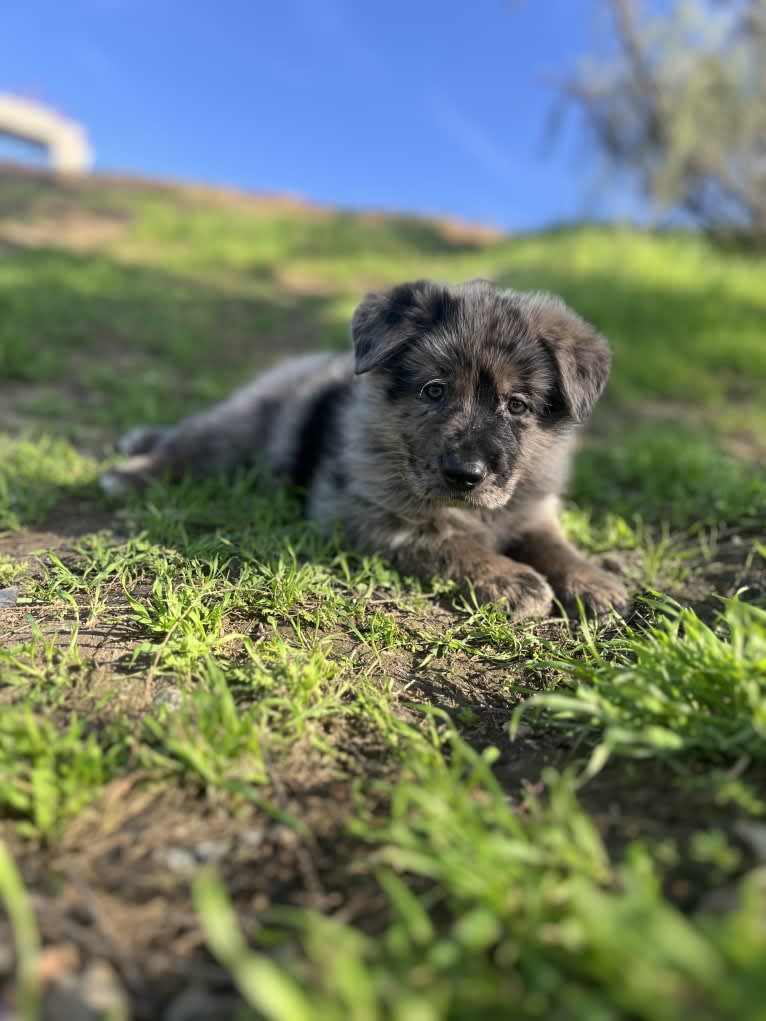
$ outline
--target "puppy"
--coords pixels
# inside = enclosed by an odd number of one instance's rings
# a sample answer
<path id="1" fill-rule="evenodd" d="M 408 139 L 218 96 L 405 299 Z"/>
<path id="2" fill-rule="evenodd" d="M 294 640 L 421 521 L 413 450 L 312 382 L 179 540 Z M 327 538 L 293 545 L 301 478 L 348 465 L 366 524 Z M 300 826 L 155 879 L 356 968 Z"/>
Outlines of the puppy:
<path id="1" fill-rule="evenodd" d="M 142 486 L 149 478 L 213 473 L 264 463 L 275 480 L 288 480 L 302 490 L 307 516 L 323 525 L 340 520 L 352 545 L 361 552 L 380 552 L 402 572 L 427 580 L 436 575 L 455 581 L 482 602 L 499 600 L 513 619 L 546 616 L 557 598 L 570 611 L 580 601 L 595 614 L 626 605 L 627 592 L 619 579 L 585 560 L 563 535 L 558 521 L 559 495 L 567 478 L 575 427 L 587 418 L 609 378 L 610 354 L 606 340 L 554 295 L 500 290 L 484 280 L 449 287 L 423 280 L 366 296 L 352 318 L 353 357 L 319 354 L 293 359 L 270 370 L 225 401 L 166 430 L 133 430 L 122 446 L 132 456 L 101 479 L 107 492 Z"/>

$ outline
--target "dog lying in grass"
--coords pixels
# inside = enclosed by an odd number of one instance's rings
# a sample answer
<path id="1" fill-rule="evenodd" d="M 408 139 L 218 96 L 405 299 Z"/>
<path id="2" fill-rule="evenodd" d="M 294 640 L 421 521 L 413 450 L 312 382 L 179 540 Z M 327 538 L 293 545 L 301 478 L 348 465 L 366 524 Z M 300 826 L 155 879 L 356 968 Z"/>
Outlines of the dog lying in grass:
<path id="1" fill-rule="evenodd" d="M 380 552 L 402 572 L 427 580 L 436 575 L 453 580 L 483 602 L 500 600 L 511 618 L 544 617 L 556 598 L 570 611 L 580 600 L 591 614 L 624 607 L 628 596 L 620 579 L 588 562 L 565 538 L 558 522 L 559 496 L 568 474 L 575 427 L 587 418 L 607 382 L 611 357 L 606 340 L 554 295 L 500 290 L 483 280 L 451 287 L 421 280 L 364 298 L 352 318 L 353 355 L 318 354 L 292 359 L 268 371 L 223 402 L 168 429 L 133 429 L 120 446 L 130 457 L 101 478 L 108 493 L 142 486 L 151 478 L 223 472 L 242 466 L 266 464 L 275 480 L 289 480 L 303 491 L 307 517 L 321 523 L 341 522 L 352 545 L 361 552 Z"/>

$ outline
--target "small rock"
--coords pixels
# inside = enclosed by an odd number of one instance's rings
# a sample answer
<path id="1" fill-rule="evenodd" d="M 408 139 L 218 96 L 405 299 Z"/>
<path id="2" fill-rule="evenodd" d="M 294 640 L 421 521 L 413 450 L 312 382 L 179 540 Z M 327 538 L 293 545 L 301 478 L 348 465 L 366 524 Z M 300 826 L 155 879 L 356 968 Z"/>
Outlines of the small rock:
<path id="1" fill-rule="evenodd" d="M 511 734 L 510 739 L 512 742 L 518 740 L 526 740 L 531 735 L 535 733 L 535 728 L 530 725 L 525 724 L 521 724 L 516 727 L 515 731 Z"/>
<path id="2" fill-rule="evenodd" d="M 156 860 L 172 872 L 185 877 L 191 876 L 198 869 L 198 863 L 193 852 L 185 848 L 177 847 L 159 848 L 155 853 Z"/>
<path id="3" fill-rule="evenodd" d="M 265 828 L 261 827 L 255 827 L 245 831 L 240 835 L 240 839 L 243 844 L 249 847 L 256 847 L 262 843 L 266 834 Z"/>
<path id="4" fill-rule="evenodd" d="M 81 963 L 79 950 L 75 944 L 58 944 L 47 946 L 41 950 L 39 962 L 39 972 L 41 980 L 45 983 L 57 981 L 63 977 L 78 972 Z"/>
<path id="5" fill-rule="evenodd" d="M 299 838 L 295 830 L 285 824 L 279 823 L 272 826 L 270 831 L 270 835 L 277 844 L 285 848 L 294 848 L 299 842 Z"/>
<path id="6" fill-rule="evenodd" d="M 86 1003 L 94 1011 L 96 1016 L 100 1018 L 106 1015 L 110 1021 L 120 1021 L 128 1018 L 129 1007 L 127 997 L 113 967 L 105 960 L 96 960 L 87 966 L 82 976 L 81 983 Z"/>
<path id="7" fill-rule="evenodd" d="M 42 1021 L 129 1021 L 129 1006 L 127 996 L 113 967 L 105 960 L 94 960 L 79 974 L 67 973 L 51 983 L 44 993 Z"/>
<path id="8" fill-rule="evenodd" d="M 738 909 L 740 905 L 740 897 L 738 887 L 730 885 L 715 889 L 704 894 L 699 903 L 699 910 L 704 913 L 719 915 L 727 915 Z"/>
<path id="9" fill-rule="evenodd" d="M 18 600 L 19 590 L 16 586 L 0 589 L 0 610 L 14 606 Z"/>
<path id="10" fill-rule="evenodd" d="M 163 689 L 155 695 L 152 701 L 153 705 L 156 709 L 164 708 L 172 712 L 176 711 L 181 708 L 182 702 L 182 694 L 180 690 L 176 688 L 169 687 Z"/>
<path id="11" fill-rule="evenodd" d="M 197 861 L 204 864 L 216 862 L 220 860 L 226 853 L 229 847 L 229 842 L 224 839 L 212 839 L 198 843 L 194 848 L 194 855 Z"/>

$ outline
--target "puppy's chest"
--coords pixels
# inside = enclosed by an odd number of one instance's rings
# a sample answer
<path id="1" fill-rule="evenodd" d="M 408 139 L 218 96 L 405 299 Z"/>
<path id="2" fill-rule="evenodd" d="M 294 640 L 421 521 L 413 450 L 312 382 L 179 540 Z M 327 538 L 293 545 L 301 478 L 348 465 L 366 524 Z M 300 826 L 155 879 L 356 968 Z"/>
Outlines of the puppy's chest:
<path id="1" fill-rule="evenodd" d="M 487 548 L 500 550 L 505 543 L 508 530 L 505 509 L 495 510 L 452 507 L 443 509 L 438 516 L 439 526 L 446 539 L 453 535 L 468 535 L 477 538 Z"/>
<path id="2" fill-rule="evenodd" d="M 497 509 L 472 509 L 450 508 L 443 511 L 443 522 L 445 533 L 472 535 L 479 539 L 485 546 L 498 552 L 502 552 L 516 539 L 534 526 L 536 521 L 544 516 L 547 500 L 523 501 L 516 502 L 512 500 L 507 506 Z"/>

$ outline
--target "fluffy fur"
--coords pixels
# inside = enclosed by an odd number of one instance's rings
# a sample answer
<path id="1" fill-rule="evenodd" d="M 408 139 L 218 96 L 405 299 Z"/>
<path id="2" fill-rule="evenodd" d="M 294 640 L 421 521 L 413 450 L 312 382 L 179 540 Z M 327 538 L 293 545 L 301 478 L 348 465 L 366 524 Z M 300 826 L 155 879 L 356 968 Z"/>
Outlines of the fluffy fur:
<path id="1" fill-rule="evenodd" d="M 229 399 L 166 430 L 133 430 L 122 446 L 132 456 L 101 480 L 108 491 L 140 486 L 150 477 L 220 472 L 265 463 L 276 480 L 290 480 L 304 492 L 306 515 L 323 525 L 339 520 L 356 550 L 385 554 L 402 572 L 428 579 L 436 575 L 452 579 L 484 601 L 501 600 L 514 619 L 548 615 L 555 597 L 570 609 L 579 598 L 592 613 L 624 606 L 627 596 L 621 580 L 586 561 L 564 537 L 558 522 L 558 498 L 566 480 L 575 427 L 588 417 L 608 378 L 611 357 L 605 339 L 554 295 L 498 290 L 485 280 L 450 286 L 420 281 L 365 297 L 352 319 L 353 356 L 313 355 L 290 360 L 263 374 Z"/>

